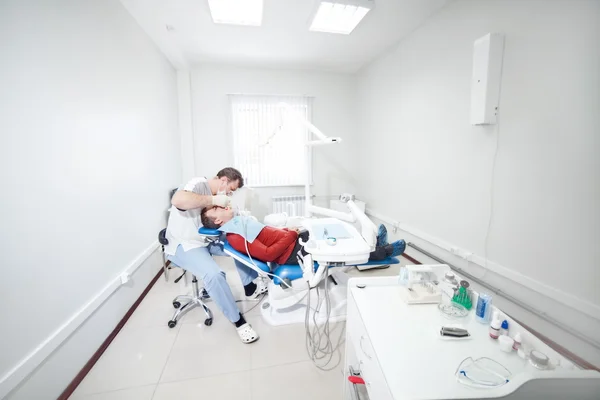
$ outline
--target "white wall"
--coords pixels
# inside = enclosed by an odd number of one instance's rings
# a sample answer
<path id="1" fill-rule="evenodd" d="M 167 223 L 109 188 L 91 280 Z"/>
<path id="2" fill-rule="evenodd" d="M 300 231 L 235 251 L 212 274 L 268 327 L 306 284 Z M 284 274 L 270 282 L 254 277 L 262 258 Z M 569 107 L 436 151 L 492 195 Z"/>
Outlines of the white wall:
<path id="1" fill-rule="evenodd" d="M 144 266 L 129 285 L 120 289 L 105 305 L 111 312 L 99 311 L 51 357 L 61 364 L 44 364 L 35 372 L 34 383 L 26 382 L 11 398 L 55 398 L 85 363 L 139 295 L 160 266 L 156 256 L 146 263 L 144 257 L 152 253 L 158 231 L 164 226 L 169 191 L 181 178 L 180 148 L 177 127 L 177 74 L 117 0 L 85 0 L 27 1 L 13 0 L 0 3 L 0 40 L 2 52 L 0 67 L 0 129 L 2 136 L 0 155 L 2 181 L 1 234 L 4 271 L 0 284 L 0 319 L 2 323 L 0 346 L 0 373 L 2 377 L 54 333 L 136 259 Z"/>
<path id="2" fill-rule="evenodd" d="M 365 155 L 354 171 L 359 177 L 359 193 L 374 210 L 440 240 L 484 257 L 489 214 L 493 156 L 497 134 L 499 145 L 493 188 L 493 215 L 487 255 L 491 272 L 469 265 L 463 260 L 453 260 L 471 271 L 596 340 L 597 346 L 590 346 L 558 330 L 552 332 L 554 337 L 600 365 L 600 347 L 597 331 L 600 327 L 600 271 L 598 267 L 600 230 L 600 96 L 600 1 L 470 0 L 450 3 L 388 53 L 361 71 L 358 86 L 358 103 L 361 141 L 356 143 Z M 469 125 L 470 87 L 473 41 L 491 31 L 506 34 L 499 126 L 477 127 Z M 503 279 L 507 274 L 513 277 L 524 276 L 520 286 Z M 413 240 L 449 259 L 453 259 L 424 241 Z M 549 294 L 562 305 L 539 295 L 536 290 Z M 564 306 L 567 302 L 587 311 L 583 313 Z"/>
<path id="3" fill-rule="evenodd" d="M 191 77 L 189 71 L 185 70 L 177 70 L 178 94 L 178 123 L 180 138 L 182 169 L 182 180 L 187 181 L 191 179 L 195 176 L 194 141 L 191 106 Z"/>
<path id="4" fill-rule="evenodd" d="M 355 78 L 350 75 L 302 71 L 269 70 L 206 65 L 193 69 L 192 74 L 192 103 L 194 132 L 196 173 L 201 176 L 214 174 L 220 169 L 233 163 L 232 140 L 228 125 L 229 105 L 227 94 L 238 93 L 288 95 L 305 95 L 314 96 L 313 111 L 313 123 L 328 136 L 340 136 L 345 140 L 339 145 L 316 148 L 313 153 L 314 167 L 314 185 L 313 194 L 320 196 L 329 196 L 356 190 L 354 177 L 349 173 L 353 161 L 350 152 L 355 130 L 354 106 L 355 92 Z M 288 187 L 284 188 L 262 188 L 255 190 L 251 205 L 253 213 L 260 218 L 270 211 L 270 199 L 272 195 L 303 193 L 303 189 L 299 187 Z"/>

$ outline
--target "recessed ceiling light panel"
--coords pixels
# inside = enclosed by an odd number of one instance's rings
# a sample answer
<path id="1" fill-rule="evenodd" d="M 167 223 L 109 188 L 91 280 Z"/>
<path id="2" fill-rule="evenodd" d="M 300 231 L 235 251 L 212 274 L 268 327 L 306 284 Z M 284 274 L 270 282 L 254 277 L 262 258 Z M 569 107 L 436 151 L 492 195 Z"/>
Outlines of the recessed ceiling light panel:
<path id="1" fill-rule="evenodd" d="M 215 23 L 254 26 L 259 26 L 262 24 L 263 6 L 263 0 L 208 0 L 208 2 L 212 18 Z"/>
<path id="2" fill-rule="evenodd" d="M 374 6 L 373 0 L 320 0 L 309 30 L 313 31 L 343 34 L 350 34 L 359 23 Z"/>

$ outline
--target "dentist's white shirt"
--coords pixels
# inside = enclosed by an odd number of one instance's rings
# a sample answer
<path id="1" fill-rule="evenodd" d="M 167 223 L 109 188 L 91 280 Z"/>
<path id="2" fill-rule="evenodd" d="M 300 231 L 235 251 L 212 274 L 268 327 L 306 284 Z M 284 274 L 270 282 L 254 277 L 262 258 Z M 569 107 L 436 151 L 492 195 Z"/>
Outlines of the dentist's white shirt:
<path id="1" fill-rule="evenodd" d="M 209 244 L 197 232 L 202 225 L 200 216 L 202 209 L 194 209 L 185 211 L 181 211 L 172 205 L 170 212 L 166 234 L 169 243 L 165 248 L 166 255 L 175 255 L 178 245 L 182 245 L 184 251 L 188 251 L 195 248 L 205 247 Z M 212 195 L 207 179 L 203 177 L 198 177 L 179 187 L 178 190 L 183 190 L 195 193 L 201 195 Z"/>

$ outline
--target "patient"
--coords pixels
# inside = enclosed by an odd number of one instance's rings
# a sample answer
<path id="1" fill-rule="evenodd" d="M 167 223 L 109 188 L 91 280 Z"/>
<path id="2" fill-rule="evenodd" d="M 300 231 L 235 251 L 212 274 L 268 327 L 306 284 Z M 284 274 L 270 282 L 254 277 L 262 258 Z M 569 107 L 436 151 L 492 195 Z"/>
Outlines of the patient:
<path id="1" fill-rule="evenodd" d="M 274 262 L 278 264 L 298 264 L 297 253 L 306 254 L 299 242 L 299 238 L 305 242 L 310 238 L 307 231 L 302 232 L 285 228 L 281 229 L 267 226 L 248 216 L 236 216 L 231 208 L 212 207 L 204 209 L 201 214 L 201 220 L 204 227 L 221 230 L 226 233 L 229 244 L 236 250 L 242 253 L 247 254 L 256 259 L 265 262 Z M 380 224 L 375 251 L 370 253 L 369 261 L 379 261 L 389 257 L 399 256 L 404 252 L 406 244 L 404 240 L 399 240 L 390 244 L 387 241 L 387 231 L 384 225 Z"/>

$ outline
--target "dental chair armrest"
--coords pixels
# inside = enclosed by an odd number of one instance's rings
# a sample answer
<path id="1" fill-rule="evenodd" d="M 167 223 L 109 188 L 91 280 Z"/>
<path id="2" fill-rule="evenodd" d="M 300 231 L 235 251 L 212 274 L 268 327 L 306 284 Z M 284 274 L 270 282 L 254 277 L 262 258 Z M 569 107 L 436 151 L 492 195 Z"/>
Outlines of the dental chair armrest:
<path id="1" fill-rule="evenodd" d="M 199 234 L 207 237 L 220 237 L 223 232 L 217 229 L 213 229 L 202 227 L 198 229 L 198 232 Z"/>

